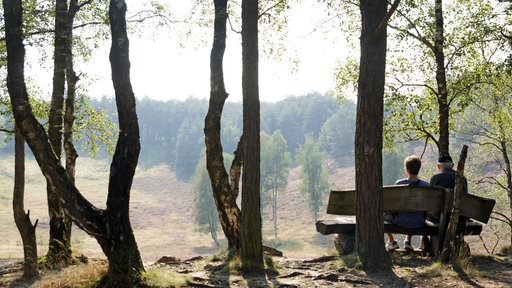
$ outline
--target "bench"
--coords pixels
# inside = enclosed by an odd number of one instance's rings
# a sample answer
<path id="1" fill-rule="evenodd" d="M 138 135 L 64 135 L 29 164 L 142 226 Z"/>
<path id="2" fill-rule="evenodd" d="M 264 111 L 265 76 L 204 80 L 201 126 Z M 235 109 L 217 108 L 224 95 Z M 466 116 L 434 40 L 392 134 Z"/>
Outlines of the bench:
<path id="1" fill-rule="evenodd" d="M 430 211 L 440 211 L 440 220 L 438 224 L 426 220 L 424 226 L 414 229 L 407 229 L 384 221 L 383 226 L 385 232 L 397 234 L 404 234 L 430 236 L 432 247 L 432 252 L 436 257 L 440 254 L 449 222 L 449 216 L 453 208 L 453 190 L 430 186 L 401 185 L 383 186 L 383 213 Z M 317 221 L 316 228 L 318 232 L 325 235 L 336 234 L 335 245 L 340 254 L 349 254 L 354 250 L 356 223 L 356 190 L 341 191 L 337 190 L 331 190 L 327 206 L 327 214 L 343 215 L 334 219 Z M 482 230 L 482 223 L 487 223 L 496 201 L 470 194 L 463 194 L 461 201 L 460 216 L 465 221 L 459 221 L 457 233 L 461 235 L 479 235 Z"/>

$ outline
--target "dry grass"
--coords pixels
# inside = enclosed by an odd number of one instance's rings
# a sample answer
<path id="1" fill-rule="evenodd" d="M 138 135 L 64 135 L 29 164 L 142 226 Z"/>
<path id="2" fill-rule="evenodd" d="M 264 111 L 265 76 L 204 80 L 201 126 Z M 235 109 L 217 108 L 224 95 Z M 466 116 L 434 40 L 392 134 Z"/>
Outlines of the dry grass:
<path id="1" fill-rule="evenodd" d="M 91 259 L 88 264 L 83 264 L 74 265 L 62 270 L 52 271 L 47 271 L 42 273 L 40 279 L 33 284 L 32 287 L 51 288 L 78 287 L 91 287 L 99 281 L 101 277 L 105 275 L 108 269 L 106 261 Z"/>
<path id="2" fill-rule="evenodd" d="M 198 233 L 195 229 L 192 209 L 193 201 L 192 184 L 178 181 L 173 173 L 165 166 L 158 166 L 147 170 L 138 169 L 132 187 L 130 212 L 133 228 L 144 262 L 151 263 L 163 256 L 171 256 L 186 259 L 196 256 L 205 256 L 213 254 L 217 249 L 209 235 Z M 328 253 L 328 249 L 332 247 L 332 237 L 320 235 L 316 232 L 313 220 L 306 206 L 304 196 L 299 193 L 297 188 L 299 183 L 297 170 L 291 170 L 289 189 L 279 200 L 278 223 L 279 227 L 277 243 L 273 235 L 272 223 L 269 214 L 263 216 L 263 232 L 265 245 L 275 247 L 284 252 L 287 257 L 312 257 Z M 12 218 L 12 204 L 13 158 L 0 158 L 0 230 L 6 236 L 0 244 L 0 258 L 23 258 L 21 239 Z M 46 204 L 46 187 L 44 179 L 35 161 L 29 160 L 26 165 L 27 182 L 25 196 L 25 210 L 30 209 L 31 220 L 39 220 L 36 232 L 38 239 L 38 255 L 45 255 L 48 243 L 48 216 Z M 109 162 L 99 160 L 78 158 L 76 182 L 81 193 L 92 203 L 100 208 L 104 208 L 105 204 L 108 184 Z M 104 257 L 96 240 L 78 229 L 74 229 L 72 243 L 75 255 L 83 254 L 89 257 Z M 342 182 L 345 176 L 352 177 L 348 173 L 342 172 L 335 178 L 335 182 Z M 222 231 L 218 232 L 220 243 L 226 243 Z"/>

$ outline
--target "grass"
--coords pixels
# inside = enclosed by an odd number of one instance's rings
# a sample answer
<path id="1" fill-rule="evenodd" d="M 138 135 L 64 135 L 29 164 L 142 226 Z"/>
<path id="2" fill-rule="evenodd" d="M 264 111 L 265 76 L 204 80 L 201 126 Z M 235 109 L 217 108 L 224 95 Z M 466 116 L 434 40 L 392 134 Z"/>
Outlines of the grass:
<path id="1" fill-rule="evenodd" d="M 192 210 L 193 202 L 192 183 L 180 182 L 168 167 L 162 165 L 146 169 L 137 169 L 132 188 L 130 210 L 133 230 L 144 262 L 153 262 L 163 256 L 171 256 L 186 259 L 196 256 L 207 256 L 217 249 L 209 234 L 198 233 L 195 229 Z M 289 191 L 282 195 L 279 206 L 279 242 L 269 240 L 267 245 L 280 250 L 288 257 L 312 257 L 324 254 L 326 250 L 332 246 L 331 236 L 318 236 L 311 216 L 308 211 L 305 198 L 297 191 L 298 181 L 292 178 L 289 185 Z M 12 218 L 13 157 L 2 157 L 0 163 L 0 229 L 5 237 L 0 245 L 0 258 L 23 258 L 21 238 Z M 37 218 L 39 222 L 36 228 L 39 255 L 44 255 L 47 249 L 49 228 L 46 201 L 46 183 L 35 160 L 27 160 L 26 165 L 27 182 L 25 194 L 25 209 L 30 211 L 30 216 L 33 223 Z M 94 205 L 99 208 L 105 208 L 110 162 L 79 157 L 77 165 L 76 184 L 81 193 Z M 73 230 L 72 244 L 75 254 L 83 254 L 89 257 L 104 257 L 96 240 L 77 228 Z M 274 239 L 272 223 L 265 214 L 263 218 L 263 231 L 265 239 Z M 227 245 L 220 229 L 218 235 L 220 244 Z"/>
<path id="2" fill-rule="evenodd" d="M 171 271 L 167 270 L 160 269 L 151 270 L 147 271 L 144 281 L 146 285 L 157 287 L 185 287 L 191 280 L 191 278 L 185 275 Z"/>
<path id="3" fill-rule="evenodd" d="M 33 284 L 34 287 L 40 287 L 44 288 L 49 287 L 55 288 L 64 287 L 94 287 L 107 272 L 108 269 L 106 261 L 98 260 L 91 260 L 89 263 L 85 264 L 84 263 L 76 265 L 70 266 L 68 268 L 60 270 L 46 271 L 41 274 L 40 280 Z"/>

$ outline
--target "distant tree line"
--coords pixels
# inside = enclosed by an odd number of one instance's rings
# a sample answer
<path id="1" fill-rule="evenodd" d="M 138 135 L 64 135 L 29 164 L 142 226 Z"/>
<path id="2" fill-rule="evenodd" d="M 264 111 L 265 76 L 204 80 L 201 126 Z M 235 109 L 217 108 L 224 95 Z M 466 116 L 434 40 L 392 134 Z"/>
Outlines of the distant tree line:
<path id="1" fill-rule="evenodd" d="M 305 143 L 306 134 L 320 143 L 321 147 L 336 164 L 340 166 L 354 165 L 353 157 L 355 122 L 355 103 L 349 100 L 340 103 L 338 99 L 326 94 L 313 93 L 308 95 L 298 96 L 292 96 L 278 102 L 261 104 L 261 130 L 270 135 L 279 130 L 286 141 L 287 148 L 292 157 L 292 165 L 296 164 L 296 157 L 297 149 Z M 147 98 L 138 99 L 137 106 L 138 118 L 140 123 L 141 151 L 139 163 L 142 167 L 147 168 L 162 164 L 168 164 L 181 180 L 186 181 L 190 180 L 194 173 L 201 156 L 201 152 L 205 147 L 203 130 L 204 120 L 208 107 L 208 99 L 190 98 L 184 101 L 170 100 L 164 102 Z M 224 151 L 231 152 L 235 150 L 242 130 L 242 102 L 228 102 L 225 107 L 222 120 L 222 138 Z M 92 100 L 92 106 L 105 110 L 107 115 L 111 115 L 113 122 L 116 116 L 115 100 L 107 97 L 99 100 Z M 4 155 L 13 154 L 13 143 L 9 142 L 6 148 L 0 151 Z M 101 147 L 97 157 L 107 157 L 108 153 L 106 147 Z M 89 158 L 88 152 L 79 151 L 80 156 Z M 80 147 L 79 140 L 76 146 Z"/>

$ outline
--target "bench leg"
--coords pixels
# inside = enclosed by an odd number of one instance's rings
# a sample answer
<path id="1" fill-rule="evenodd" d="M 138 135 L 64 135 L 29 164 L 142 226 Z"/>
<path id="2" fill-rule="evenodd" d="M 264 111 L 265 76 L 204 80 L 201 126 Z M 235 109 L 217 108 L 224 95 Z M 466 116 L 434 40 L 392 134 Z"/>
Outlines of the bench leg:
<path id="1" fill-rule="evenodd" d="M 346 255 L 350 254 L 354 251 L 355 241 L 355 234 L 353 233 L 350 233 L 346 234 L 336 234 L 334 240 L 334 244 L 336 249 L 340 255 Z"/>
<path id="2" fill-rule="evenodd" d="M 443 247 L 441 243 L 440 244 L 440 239 L 438 236 L 432 235 L 431 237 L 430 235 L 431 247 L 431 252 L 433 256 L 437 258 L 438 257 L 440 256 L 441 250 Z"/>

